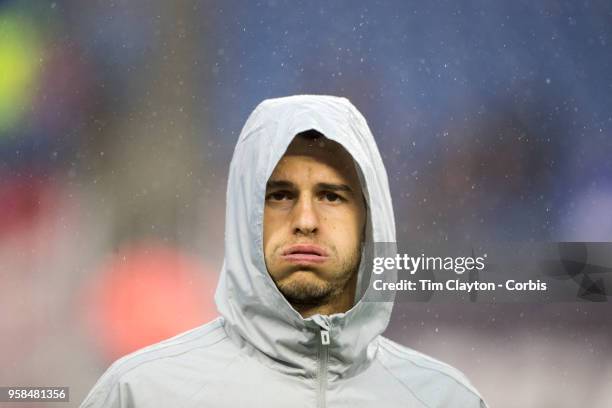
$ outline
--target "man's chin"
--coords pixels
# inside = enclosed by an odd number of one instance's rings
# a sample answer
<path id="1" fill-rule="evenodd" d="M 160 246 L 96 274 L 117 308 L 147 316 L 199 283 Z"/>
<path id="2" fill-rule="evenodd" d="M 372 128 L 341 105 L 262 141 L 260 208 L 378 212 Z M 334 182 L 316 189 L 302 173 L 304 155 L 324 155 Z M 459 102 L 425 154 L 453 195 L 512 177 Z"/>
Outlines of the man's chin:
<path id="1" fill-rule="evenodd" d="M 327 300 L 333 291 L 332 285 L 318 278 L 314 272 L 309 270 L 300 270 L 292 272 L 290 276 L 277 285 L 280 291 L 291 304 L 320 304 Z"/>

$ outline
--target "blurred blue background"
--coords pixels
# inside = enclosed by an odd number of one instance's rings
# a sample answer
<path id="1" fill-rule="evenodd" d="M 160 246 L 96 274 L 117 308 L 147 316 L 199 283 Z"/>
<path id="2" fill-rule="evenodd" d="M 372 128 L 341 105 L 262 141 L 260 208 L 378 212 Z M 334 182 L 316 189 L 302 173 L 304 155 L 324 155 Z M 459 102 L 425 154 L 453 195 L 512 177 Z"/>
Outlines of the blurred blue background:
<path id="1" fill-rule="evenodd" d="M 72 406 L 76 406 L 109 363 L 116 357 L 209 320 L 216 312 L 211 298 L 222 261 L 226 179 L 233 148 L 246 117 L 262 99 L 300 93 L 346 95 L 366 117 L 377 140 L 389 174 L 400 240 L 612 241 L 612 3 L 605 1 L 459 1 L 241 2 L 69 1 L 0 1 L 0 279 L 0 384 L 70 385 Z M 493 407 L 608 407 L 612 405 L 612 309 L 607 304 L 540 305 L 396 305 L 388 336 L 450 363 L 465 371 Z"/>

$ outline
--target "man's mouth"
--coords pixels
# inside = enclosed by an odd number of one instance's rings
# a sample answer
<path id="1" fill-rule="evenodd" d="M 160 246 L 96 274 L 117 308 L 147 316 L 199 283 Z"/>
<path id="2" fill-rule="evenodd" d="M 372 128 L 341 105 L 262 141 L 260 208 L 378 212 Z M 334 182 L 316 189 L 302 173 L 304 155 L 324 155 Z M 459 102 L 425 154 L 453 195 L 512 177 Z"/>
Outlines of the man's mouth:
<path id="1" fill-rule="evenodd" d="M 297 244 L 287 247 L 282 255 L 282 259 L 287 262 L 300 264 L 317 263 L 322 263 L 326 261 L 328 257 L 327 251 L 323 248 L 317 245 L 311 244 Z"/>

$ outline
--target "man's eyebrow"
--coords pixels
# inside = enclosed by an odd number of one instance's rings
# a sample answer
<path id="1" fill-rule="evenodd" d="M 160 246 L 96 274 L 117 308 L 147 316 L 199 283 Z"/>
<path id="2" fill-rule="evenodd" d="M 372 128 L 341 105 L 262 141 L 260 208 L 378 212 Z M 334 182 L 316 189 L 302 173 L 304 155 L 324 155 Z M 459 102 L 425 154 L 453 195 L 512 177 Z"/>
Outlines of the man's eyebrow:
<path id="1" fill-rule="evenodd" d="M 342 191 L 350 193 L 354 193 L 352 188 L 345 184 L 323 183 L 317 183 L 318 188 L 323 189 L 321 190 L 338 191 Z"/>
<path id="2" fill-rule="evenodd" d="M 293 189 L 295 187 L 294 183 L 291 182 L 286 180 L 269 180 L 266 185 L 266 190 L 272 189 L 283 188 Z"/>
<path id="3" fill-rule="evenodd" d="M 346 184 L 342 184 L 330 183 L 321 182 L 316 185 L 318 189 L 322 190 L 335 191 L 342 191 L 354 194 L 354 192 L 352 188 Z M 266 190 L 275 189 L 283 189 L 281 188 L 290 189 L 295 189 L 295 184 L 289 181 L 285 180 L 269 180 L 266 185 Z"/>

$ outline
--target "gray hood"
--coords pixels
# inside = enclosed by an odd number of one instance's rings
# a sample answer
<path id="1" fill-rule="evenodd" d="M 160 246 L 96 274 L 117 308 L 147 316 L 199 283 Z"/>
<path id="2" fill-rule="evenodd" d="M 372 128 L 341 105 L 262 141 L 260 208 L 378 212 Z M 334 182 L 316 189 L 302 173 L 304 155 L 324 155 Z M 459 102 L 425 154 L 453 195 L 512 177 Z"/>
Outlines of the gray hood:
<path id="1" fill-rule="evenodd" d="M 329 360 L 330 377 L 350 376 L 366 368 L 374 357 L 375 348 L 368 346 L 387 326 L 392 308 L 392 302 L 368 302 L 359 300 L 348 312 L 328 316 L 316 315 L 305 319 L 293 308 L 279 291 L 266 270 L 263 251 L 263 217 L 266 183 L 278 162 L 295 136 L 301 132 L 313 129 L 342 145 L 352 156 L 357 166 L 368 208 L 366 245 L 375 242 L 395 242 L 395 226 L 387 175 L 373 136 L 363 116 L 346 98 L 314 95 L 300 95 L 266 100 L 259 104 L 249 117 L 239 137 L 230 167 L 227 195 L 225 258 L 215 299 L 219 312 L 223 316 L 228 334 L 236 340 L 253 345 L 253 352 L 273 363 L 276 369 L 298 375 L 307 375 L 313 368 L 312 356 L 316 358 L 319 330 L 330 330 Z M 358 287 L 369 282 L 370 275 L 362 258 Z"/>

